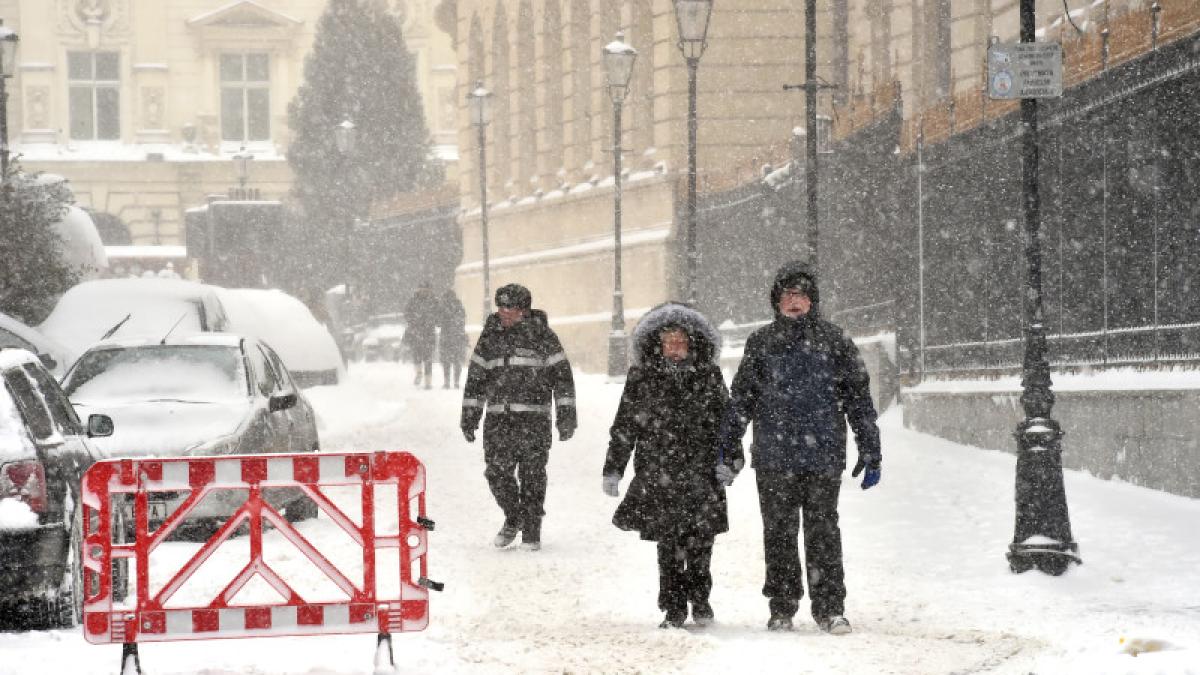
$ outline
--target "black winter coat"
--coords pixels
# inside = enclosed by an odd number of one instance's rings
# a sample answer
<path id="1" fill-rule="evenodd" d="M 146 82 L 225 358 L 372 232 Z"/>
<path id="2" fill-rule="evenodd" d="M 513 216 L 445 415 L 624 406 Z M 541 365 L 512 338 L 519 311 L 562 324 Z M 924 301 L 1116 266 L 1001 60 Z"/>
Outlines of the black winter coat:
<path id="1" fill-rule="evenodd" d="M 489 314 L 471 357 L 464 392 L 460 425 L 464 430 L 475 430 L 486 409 L 485 437 L 503 427 L 506 433 L 517 433 L 536 445 L 550 446 L 550 416 L 553 401 L 559 433 L 573 433 L 577 423 L 574 382 L 571 367 L 558 337 L 549 326 L 545 312 L 533 309 L 528 317 L 507 329 L 503 328 L 498 314 Z"/>
<path id="2" fill-rule="evenodd" d="M 717 435 L 729 396 L 721 373 L 713 357 L 715 350 L 709 339 L 716 334 L 699 314 L 681 305 L 666 305 L 651 311 L 634 333 L 639 357 L 629 371 L 618 412 L 610 430 L 611 439 L 603 471 L 605 475 L 623 475 L 632 454 L 635 473 L 612 520 L 619 529 L 638 531 L 643 539 L 662 540 L 690 534 L 709 538 L 729 529 L 725 491 L 715 477 Z M 669 310 L 665 318 L 688 330 L 694 357 L 690 365 L 676 366 L 666 363 L 653 342 L 659 339 L 655 324 L 665 319 L 655 312 L 664 307 Z M 687 322 L 697 318 L 703 322 L 708 334 Z M 741 460 L 740 444 L 729 461 Z"/>

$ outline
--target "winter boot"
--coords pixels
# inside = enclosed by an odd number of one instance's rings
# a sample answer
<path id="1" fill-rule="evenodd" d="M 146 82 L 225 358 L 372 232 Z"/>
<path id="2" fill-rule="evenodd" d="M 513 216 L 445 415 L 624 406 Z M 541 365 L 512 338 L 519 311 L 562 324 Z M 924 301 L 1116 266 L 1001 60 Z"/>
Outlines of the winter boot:
<path id="1" fill-rule="evenodd" d="M 659 624 L 659 628 L 667 629 L 672 628 L 682 628 L 687 617 L 687 613 L 686 609 L 672 609 L 667 611 L 664 620 Z"/>
<path id="2" fill-rule="evenodd" d="M 507 518 L 504 524 L 495 537 L 493 543 L 496 548 L 505 548 L 512 544 L 521 529 L 518 523 Z"/>
<path id="3" fill-rule="evenodd" d="M 818 627 L 824 632 L 834 635 L 844 635 L 852 632 L 851 625 L 845 617 L 839 615 L 837 616 L 825 617 L 817 621 Z"/>
<path id="4" fill-rule="evenodd" d="M 793 630 L 793 625 L 792 618 L 789 616 L 778 614 L 773 614 L 767 624 L 767 629 L 770 631 L 789 631 Z"/>
<path id="5" fill-rule="evenodd" d="M 692 614 L 693 622 L 698 626 L 705 627 L 711 625 L 714 620 L 714 613 L 712 608 L 708 601 L 701 601 L 692 603 Z"/>
<path id="6" fill-rule="evenodd" d="M 522 540 L 521 549 L 528 551 L 538 551 L 541 549 L 540 536 L 540 522 L 534 523 L 530 522 L 528 526 L 524 527 L 522 533 Z"/>

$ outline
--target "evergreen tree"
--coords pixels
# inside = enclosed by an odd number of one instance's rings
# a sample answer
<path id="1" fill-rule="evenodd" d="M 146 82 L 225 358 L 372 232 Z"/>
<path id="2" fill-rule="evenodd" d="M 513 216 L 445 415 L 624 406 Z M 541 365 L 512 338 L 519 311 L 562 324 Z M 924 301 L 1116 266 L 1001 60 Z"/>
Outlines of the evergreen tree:
<path id="1" fill-rule="evenodd" d="M 48 184 L 18 173 L 17 164 L 13 161 L 0 189 L 0 240 L 4 257 L 0 261 L 0 311 L 30 324 L 40 323 L 50 311 L 59 297 L 79 280 L 80 270 L 70 267 L 63 256 L 63 240 L 52 225 L 61 219 L 70 200 L 69 192 L 60 183 Z"/>
<path id="2" fill-rule="evenodd" d="M 317 26 L 313 49 L 306 59 L 303 84 L 289 106 L 289 120 L 293 136 L 287 157 L 295 175 L 293 189 L 298 245 L 294 272 L 310 286 L 341 281 L 353 255 L 349 244 L 354 218 L 365 218 L 372 203 L 415 188 L 441 182 L 441 166 L 429 160 L 431 144 L 415 73 L 415 58 L 407 49 L 399 21 L 373 0 L 330 0 Z M 340 154 L 333 130 L 346 119 L 354 122 L 357 138 L 353 151 Z"/>

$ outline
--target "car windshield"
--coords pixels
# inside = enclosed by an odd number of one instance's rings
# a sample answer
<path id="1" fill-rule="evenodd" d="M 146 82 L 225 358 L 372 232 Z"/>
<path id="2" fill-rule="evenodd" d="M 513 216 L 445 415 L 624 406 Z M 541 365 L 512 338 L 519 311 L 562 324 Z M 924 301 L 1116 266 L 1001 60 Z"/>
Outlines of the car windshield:
<path id="1" fill-rule="evenodd" d="M 85 403 L 91 400 L 160 400 L 203 401 L 224 400 L 247 395 L 247 385 L 239 348 L 232 346 L 155 345 L 127 348 L 108 348 L 91 351 L 82 356 L 65 381 L 64 389 L 73 402 Z"/>

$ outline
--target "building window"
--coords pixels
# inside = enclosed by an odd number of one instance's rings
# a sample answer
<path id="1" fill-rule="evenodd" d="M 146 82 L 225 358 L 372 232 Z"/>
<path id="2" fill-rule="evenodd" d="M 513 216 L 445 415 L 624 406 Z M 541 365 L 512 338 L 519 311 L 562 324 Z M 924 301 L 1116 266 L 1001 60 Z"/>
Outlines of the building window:
<path id="1" fill-rule="evenodd" d="M 220 58 L 221 110 L 221 132 L 223 141 L 238 142 L 269 141 L 270 137 L 269 56 L 265 54 L 222 54 Z"/>
<path id="2" fill-rule="evenodd" d="M 77 140 L 118 140 L 120 136 L 119 71 L 119 54 L 115 52 L 69 52 L 68 59 L 70 138 Z"/>

